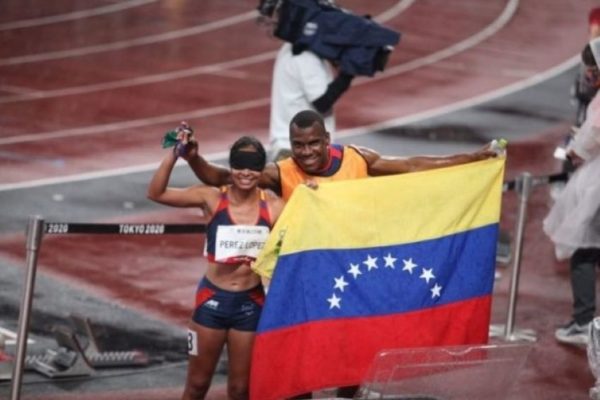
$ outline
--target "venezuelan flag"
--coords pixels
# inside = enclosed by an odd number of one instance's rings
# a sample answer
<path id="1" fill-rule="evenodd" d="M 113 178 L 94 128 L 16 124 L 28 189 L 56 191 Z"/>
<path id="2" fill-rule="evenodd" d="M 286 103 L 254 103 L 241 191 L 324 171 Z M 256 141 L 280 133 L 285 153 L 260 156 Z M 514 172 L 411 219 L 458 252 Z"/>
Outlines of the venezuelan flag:
<path id="1" fill-rule="evenodd" d="M 260 275 L 273 276 L 254 344 L 251 375 L 251 398 L 257 400 L 279 399 L 320 388 L 360 384 L 377 351 L 394 348 L 487 343 L 504 166 L 504 159 L 491 159 L 463 165 L 409 174 L 323 184 L 316 190 L 298 186 L 283 212 L 254 267 Z"/>

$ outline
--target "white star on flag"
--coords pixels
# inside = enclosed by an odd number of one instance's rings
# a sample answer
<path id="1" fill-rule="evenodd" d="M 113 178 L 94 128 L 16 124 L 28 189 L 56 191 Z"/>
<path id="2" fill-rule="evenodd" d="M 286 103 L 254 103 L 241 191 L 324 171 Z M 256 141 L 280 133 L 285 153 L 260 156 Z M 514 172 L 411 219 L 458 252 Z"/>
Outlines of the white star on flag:
<path id="1" fill-rule="evenodd" d="M 377 269 L 378 267 L 376 263 L 377 261 L 377 257 L 371 257 L 370 255 L 366 256 L 368 257 L 367 260 L 363 261 L 363 264 L 367 265 L 368 271 L 370 271 L 373 269 Z"/>
<path id="2" fill-rule="evenodd" d="M 341 302 L 344 295 L 352 296 L 355 289 L 360 290 L 358 283 L 363 281 L 358 281 L 358 276 L 363 274 L 360 264 L 364 264 L 369 272 L 374 269 L 384 273 L 385 269 L 389 268 L 395 270 L 395 262 L 401 259 L 404 265 L 401 271 L 408 271 L 412 276 L 414 268 L 421 268 L 421 275 L 414 274 L 414 278 L 424 279 L 428 285 L 433 280 L 433 286 L 429 286 L 427 290 L 431 292 L 431 299 L 435 301 L 436 299 L 441 298 L 443 286 L 434 280 L 437 280 L 432 268 L 419 267 L 413 260 L 413 258 L 404 259 L 400 254 L 398 259 L 389 252 L 382 257 L 385 263 L 384 269 L 379 270 L 377 263 L 378 257 L 374 257 L 367 253 L 366 259 L 355 264 L 351 262 L 349 263 L 350 267 L 338 277 L 333 276 L 334 283 L 333 288 L 333 292 L 330 297 L 326 299 L 329 304 L 329 310 L 337 309 L 341 310 Z M 355 286 L 351 286 L 348 279 L 346 280 L 345 274 L 352 275 L 355 281 Z M 377 276 L 377 271 L 373 272 Z M 337 291 L 339 288 L 339 298 Z M 345 290 L 348 285 L 348 291 Z"/>
<path id="3" fill-rule="evenodd" d="M 432 293 L 432 298 L 439 297 L 441 296 L 441 289 L 443 288 L 436 283 L 433 288 L 430 289 L 430 290 Z"/>
<path id="4" fill-rule="evenodd" d="M 409 260 L 402 260 L 404 264 L 402 271 L 408 271 L 411 275 L 413 271 L 413 269 L 417 267 L 417 264 L 413 263 L 412 258 L 407 259 Z"/>
<path id="5" fill-rule="evenodd" d="M 358 275 L 362 274 L 362 273 L 359 268 L 359 264 L 352 264 L 351 262 L 350 267 L 350 268 L 347 272 L 352 275 L 353 275 L 354 279 L 356 279 Z"/>
<path id="6" fill-rule="evenodd" d="M 428 284 L 430 280 L 435 278 L 435 276 L 433 274 L 433 270 L 432 268 L 428 269 L 424 268 L 422 270 L 422 275 L 421 273 L 420 278 L 424 279 Z"/>
<path id="7" fill-rule="evenodd" d="M 334 284 L 334 289 L 339 289 L 342 293 L 344 290 L 345 286 L 349 285 L 348 284 L 344 279 L 343 275 L 338 278 L 335 278 L 334 276 L 335 286 Z"/>
<path id="8" fill-rule="evenodd" d="M 341 308 L 340 304 L 341 300 L 341 298 L 338 298 L 334 292 L 331 297 L 326 300 L 330 303 L 330 309 L 336 308 L 340 309 Z"/>
<path id="9" fill-rule="evenodd" d="M 391 253 L 388 253 L 388 255 L 384 257 L 385 263 L 385 267 L 389 267 L 390 268 L 395 269 L 395 262 L 397 259 L 392 256 Z"/>

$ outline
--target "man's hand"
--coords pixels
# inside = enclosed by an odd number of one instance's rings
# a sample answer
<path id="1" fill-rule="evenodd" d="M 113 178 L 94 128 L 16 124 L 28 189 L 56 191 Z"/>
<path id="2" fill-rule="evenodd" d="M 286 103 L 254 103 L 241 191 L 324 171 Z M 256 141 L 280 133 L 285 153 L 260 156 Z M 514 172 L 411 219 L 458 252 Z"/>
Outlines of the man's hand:
<path id="1" fill-rule="evenodd" d="M 504 139 L 495 139 L 489 143 L 483 148 L 477 152 L 481 158 L 477 159 L 485 159 L 500 156 L 506 156 L 506 147 L 508 142 Z"/>
<path id="2" fill-rule="evenodd" d="M 318 182 L 314 180 L 309 180 L 311 179 L 307 180 L 304 183 L 306 186 L 314 190 L 318 189 Z"/>
<path id="3" fill-rule="evenodd" d="M 198 156 L 198 143 L 193 137 L 185 141 L 181 141 L 177 146 L 176 152 L 178 156 L 189 162 L 191 160 Z"/>
<path id="4" fill-rule="evenodd" d="M 473 153 L 472 152 L 473 157 L 474 155 L 475 161 L 483 160 L 496 157 L 500 154 L 495 150 L 494 149 L 492 143 L 487 144 L 487 145 Z"/>

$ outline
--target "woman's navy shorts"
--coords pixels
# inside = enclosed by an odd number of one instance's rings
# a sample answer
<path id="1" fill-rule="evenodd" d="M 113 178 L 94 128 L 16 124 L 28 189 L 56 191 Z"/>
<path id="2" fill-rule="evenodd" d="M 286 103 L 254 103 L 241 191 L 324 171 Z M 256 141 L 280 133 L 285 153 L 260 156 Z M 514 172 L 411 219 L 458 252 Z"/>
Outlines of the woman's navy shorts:
<path id="1" fill-rule="evenodd" d="M 195 323 L 207 327 L 217 329 L 234 329 L 242 331 L 256 331 L 265 298 L 264 290 L 261 284 L 251 289 L 238 292 L 227 291 L 217 287 L 204 277 L 199 284 L 196 294 L 195 310 L 192 318 Z"/>

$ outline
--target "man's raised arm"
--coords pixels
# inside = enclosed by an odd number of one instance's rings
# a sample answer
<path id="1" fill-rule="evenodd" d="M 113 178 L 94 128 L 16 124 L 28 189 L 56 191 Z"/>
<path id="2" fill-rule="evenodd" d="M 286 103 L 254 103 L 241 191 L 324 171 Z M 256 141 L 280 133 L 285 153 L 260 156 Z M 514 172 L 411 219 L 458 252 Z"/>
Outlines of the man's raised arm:
<path id="1" fill-rule="evenodd" d="M 209 162 L 198 153 L 198 146 L 195 139 L 191 138 L 188 140 L 182 140 L 183 148 L 181 157 L 185 159 L 194 173 L 200 181 L 207 185 L 219 187 L 231 183 L 231 174 L 230 169 Z M 260 176 L 258 183 L 260 187 L 271 189 L 278 195 L 281 190 L 279 183 L 279 169 L 272 163 L 268 163 Z"/>
<path id="2" fill-rule="evenodd" d="M 197 153 L 195 157 L 186 158 L 187 161 L 190 167 L 199 180 L 205 184 L 211 186 L 222 186 L 230 183 L 230 170 L 215 164 L 209 162 L 199 155 Z"/>
<path id="3" fill-rule="evenodd" d="M 179 142 L 175 150 L 179 156 L 186 160 L 194 173 L 200 181 L 207 185 L 219 187 L 230 183 L 230 170 L 215 164 L 209 162 L 200 155 L 198 151 L 198 142 L 189 134 L 179 133 L 177 137 Z"/>
<path id="4" fill-rule="evenodd" d="M 368 174 L 371 176 L 378 176 L 389 175 L 420 171 L 457 165 L 478 161 L 498 156 L 498 154 L 488 145 L 483 148 L 474 152 L 443 156 L 416 156 L 403 158 L 399 157 L 383 156 L 370 149 L 360 147 L 358 149 L 362 155 L 367 160 L 368 166 Z"/>

